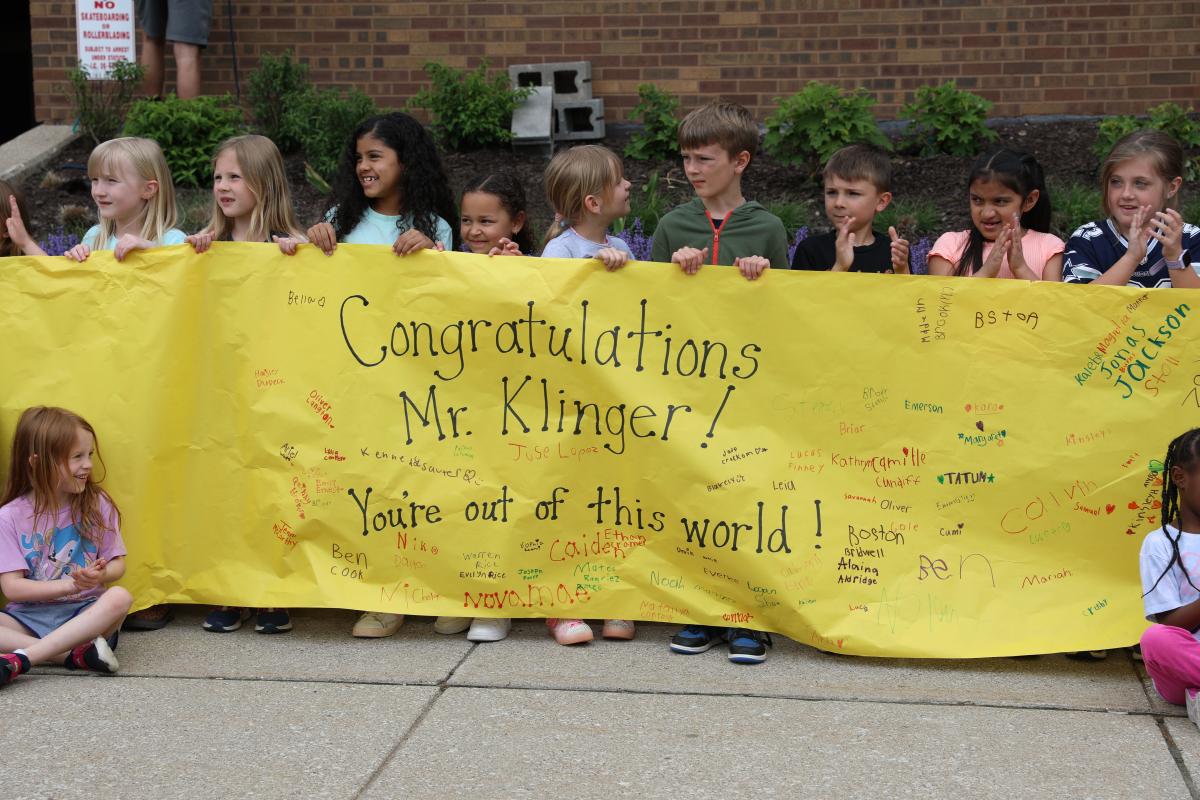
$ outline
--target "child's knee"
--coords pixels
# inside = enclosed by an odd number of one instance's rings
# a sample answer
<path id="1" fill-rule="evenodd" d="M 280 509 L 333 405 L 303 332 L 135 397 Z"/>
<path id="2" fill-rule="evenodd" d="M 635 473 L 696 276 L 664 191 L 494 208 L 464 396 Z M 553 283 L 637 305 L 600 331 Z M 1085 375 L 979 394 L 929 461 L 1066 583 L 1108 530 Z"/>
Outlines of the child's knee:
<path id="1" fill-rule="evenodd" d="M 133 598 L 130 592 L 124 588 L 119 586 L 112 586 L 104 591 L 103 598 L 114 607 L 126 613 L 132 605 Z"/>
<path id="2" fill-rule="evenodd" d="M 1174 629 L 1169 626 L 1155 623 L 1151 625 L 1143 634 L 1140 640 L 1141 647 L 1144 658 L 1152 658 L 1156 652 L 1160 652 L 1172 642 L 1178 635 L 1174 632 L 1180 629 Z"/>

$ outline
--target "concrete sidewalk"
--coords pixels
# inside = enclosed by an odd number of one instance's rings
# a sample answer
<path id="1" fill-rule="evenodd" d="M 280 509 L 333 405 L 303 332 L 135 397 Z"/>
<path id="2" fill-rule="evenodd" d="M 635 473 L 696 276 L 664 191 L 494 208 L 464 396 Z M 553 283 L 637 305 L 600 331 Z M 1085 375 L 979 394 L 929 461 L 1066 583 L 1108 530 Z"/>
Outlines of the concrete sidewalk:
<path id="1" fill-rule="evenodd" d="M 504 642 L 478 645 L 434 633 L 430 619 L 410 618 L 397 636 L 380 641 L 353 640 L 348 634 L 356 614 L 330 611 L 298 611 L 293 633 L 268 638 L 248 628 L 225 636 L 201 631 L 202 609 L 187 609 L 163 632 L 122 634 L 120 676 L 77 675 L 58 668 L 40 668 L 0 691 L 0 770 L 7 796 L 46 798 L 449 798 L 840 797 L 1005 798 L 1200 798 L 1192 777 L 1200 775 L 1200 733 L 1181 710 L 1161 703 L 1127 653 L 1115 651 L 1105 663 L 1079 664 L 1054 655 L 1031 660 L 899 661 L 831 656 L 778 637 L 768 663 L 755 667 L 730 665 L 721 648 L 693 657 L 673 656 L 665 647 L 673 626 L 640 624 L 637 640 L 564 648 L 550 640 L 541 621 L 518 621 Z"/>

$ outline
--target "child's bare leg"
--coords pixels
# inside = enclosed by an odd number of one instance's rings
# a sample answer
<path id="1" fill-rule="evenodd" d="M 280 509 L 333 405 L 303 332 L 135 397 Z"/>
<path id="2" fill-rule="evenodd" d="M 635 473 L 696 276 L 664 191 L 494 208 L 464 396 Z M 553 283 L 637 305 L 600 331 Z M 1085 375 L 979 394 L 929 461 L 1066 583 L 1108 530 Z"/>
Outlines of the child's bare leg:
<path id="1" fill-rule="evenodd" d="M 42 638 L 29 645 L 21 646 L 32 664 L 62 661 L 73 648 L 101 636 L 108 636 L 119 627 L 132 604 L 132 595 L 122 587 L 115 586 L 109 588 L 93 603 L 75 617 Z"/>
<path id="2" fill-rule="evenodd" d="M 30 634 L 24 626 L 12 617 L 6 614 L 0 614 L 0 652 L 9 653 L 21 648 L 25 648 L 39 641 L 36 637 Z"/>

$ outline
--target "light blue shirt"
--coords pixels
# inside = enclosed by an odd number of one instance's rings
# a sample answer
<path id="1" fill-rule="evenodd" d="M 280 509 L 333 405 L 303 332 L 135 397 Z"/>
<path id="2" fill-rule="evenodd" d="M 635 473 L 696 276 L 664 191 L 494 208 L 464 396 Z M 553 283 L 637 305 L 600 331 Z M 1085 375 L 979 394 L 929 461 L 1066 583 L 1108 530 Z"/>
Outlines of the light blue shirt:
<path id="1" fill-rule="evenodd" d="M 98 243 L 93 246 L 92 242 L 98 242 L 101 227 L 97 224 L 88 229 L 81 241 L 95 251 L 106 250 L 114 250 L 119 239 L 114 235 L 109 237 L 108 241 L 102 245 Z M 165 246 L 181 244 L 185 243 L 187 234 L 177 228 L 171 228 L 164 233 L 161 245 Z"/>
<path id="2" fill-rule="evenodd" d="M 412 215 L 383 215 L 368 207 L 359 222 L 342 241 L 349 244 L 374 244 L 391 246 L 401 234 L 413 228 Z M 439 216 L 436 220 L 436 239 L 441 242 L 447 251 L 452 250 L 452 232 L 449 224 Z M 327 222 L 333 218 L 332 209 L 326 216 Z"/>
<path id="3" fill-rule="evenodd" d="M 606 244 L 597 243 L 580 235 L 571 227 L 549 241 L 542 252 L 542 258 L 591 258 L 599 251 L 607 247 L 612 247 L 624 252 L 632 258 L 633 254 L 628 245 L 622 239 L 606 234 Z"/>

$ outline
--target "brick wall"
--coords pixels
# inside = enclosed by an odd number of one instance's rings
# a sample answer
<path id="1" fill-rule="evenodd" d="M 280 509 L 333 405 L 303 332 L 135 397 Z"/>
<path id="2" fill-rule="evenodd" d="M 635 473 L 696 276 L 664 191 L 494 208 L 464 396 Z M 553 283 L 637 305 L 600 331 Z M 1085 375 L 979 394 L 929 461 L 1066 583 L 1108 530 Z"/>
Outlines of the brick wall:
<path id="1" fill-rule="evenodd" d="M 686 109 L 718 95 L 746 104 L 762 119 L 770 112 L 775 97 L 795 92 L 811 79 L 867 88 L 876 96 L 878 116 L 891 119 L 916 87 L 952 79 L 995 102 L 994 115 L 1135 113 L 1165 100 L 1194 103 L 1200 94 L 1200 2 L 1085 2 L 1078 0 L 813 1 L 683 0 L 655 4 L 628 0 L 548 0 L 540 2 L 304 2 L 300 0 L 234 0 L 233 11 L 242 88 L 260 53 L 293 49 L 319 84 L 359 87 L 387 107 L 398 107 L 423 84 L 422 64 L 431 60 L 470 67 L 486 56 L 493 66 L 544 61 L 591 60 L 594 72 L 593 94 L 605 99 L 608 122 L 623 121 L 636 100 L 636 84 L 650 81 L 681 96 Z M 31 0 L 36 104 L 39 121 L 66 121 L 72 117 L 64 70 L 75 59 L 74 2 Z M 234 89 L 234 50 L 229 43 L 227 0 L 216 0 L 211 45 L 203 56 L 205 90 L 218 93 Z"/>

